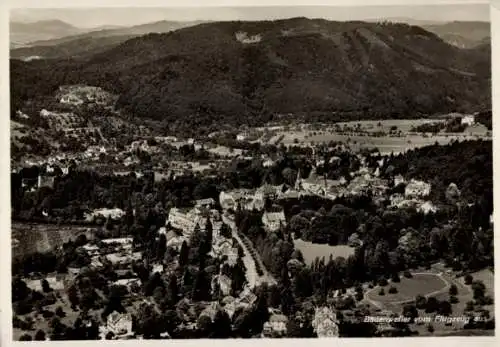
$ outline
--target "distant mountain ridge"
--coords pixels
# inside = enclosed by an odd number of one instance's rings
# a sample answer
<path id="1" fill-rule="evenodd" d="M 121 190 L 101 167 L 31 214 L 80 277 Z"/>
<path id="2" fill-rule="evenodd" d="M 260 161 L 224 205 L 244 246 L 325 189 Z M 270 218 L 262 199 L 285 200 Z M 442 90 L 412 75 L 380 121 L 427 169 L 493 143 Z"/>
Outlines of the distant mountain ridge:
<path id="1" fill-rule="evenodd" d="M 406 117 L 455 111 L 474 111 L 479 107 L 488 108 L 491 103 L 491 59 L 486 46 L 480 49 L 461 49 L 446 42 L 438 36 L 420 27 L 397 23 L 337 22 L 319 19 L 293 18 L 285 20 L 265 21 L 236 21 L 204 23 L 161 34 L 150 34 L 132 38 L 83 59 L 59 59 L 25 63 L 11 59 L 11 96 L 14 107 L 25 100 L 42 95 L 51 95 L 59 85 L 83 83 L 102 87 L 121 96 L 116 105 L 131 117 L 161 120 L 170 131 L 201 132 L 213 130 L 222 124 L 259 125 L 283 114 L 304 115 L 310 119 L 320 116 L 327 120 L 364 119 Z"/>
<path id="2" fill-rule="evenodd" d="M 24 45 L 30 42 L 38 40 L 45 40 L 54 39 L 66 36 L 75 35 L 83 32 L 83 30 L 60 20 L 45 20 L 41 21 L 27 23 L 23 22 L 10 22 L 10 41 L 14 43 L 17 46 Z"/>
<path id="3" fill-rule="evenodd" d="M 442 38 L 447 42 L 461 48 L 472 48 L 490 41 L 491 35 L 491 26 L 489 22 L 471 21 L 456 21 L 443 24 L 424 25 L 423 28 L 432 32 L 433 32 Z"/>

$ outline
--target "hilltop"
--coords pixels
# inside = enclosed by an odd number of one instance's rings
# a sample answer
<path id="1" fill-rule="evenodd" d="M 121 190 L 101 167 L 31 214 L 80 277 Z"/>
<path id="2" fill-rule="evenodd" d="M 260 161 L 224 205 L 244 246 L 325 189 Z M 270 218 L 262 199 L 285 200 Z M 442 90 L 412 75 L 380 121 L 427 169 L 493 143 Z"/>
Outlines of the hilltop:
<path id="1" fill-rule="evenodd" d="M 329 119 L 347 119 L 405 118 L 454 111 L 474 111 L 477 107 L 490 104 L 490 58 L 488 49 L 461 49 L 444 41 L 435 34 L 420 27 L 393 23 L 339 22 L 316 19 L 293 18 L 288 20 L 245 22 L 237 21 L 200 24 L 164 34 L 150 34 L 133 38 L 82 60 L 76 59 L 34 61 L 27 63 L 11 60 L 13 105 L 40 94 L 50 95 L 59 85 L 83 83 L 102 87 L 121 96 L 116 105 L 131 116 L 162 121 L 169 131 L 209 131 L 223 123 L 255 125 L 274 120 L 280 114 L 304 115 Z"/>
<path id="2" fill-rule="evenodd" d="M 47 59 L 52 59 L 74 57 L 87 57 L 110 48 L 131 38 L 151 33 L 163 33 L 203 23 L 199 21 L 189 22 L 163 21 L 156 22 L 128 27 L 107 27 L 105 26 L 82 32 L 82 30 L 67 35 L 59 36 L 56 38 L 33 41 L 23 47 L 12 47 L 10 54 L 12 58 L 23 59 L 33 56 L 37 56 Z"/>
<path id="3" fill-rule="evenodd" d="M 10 36 L 11 48 L 22 46 L 32 41 L 54 39 L 70 35 L 75 35 L 80 33 L 84 30 L 59 20 L 45 20 L 41 21 L 27 23 L 21 22 L 10 22 Z"/>

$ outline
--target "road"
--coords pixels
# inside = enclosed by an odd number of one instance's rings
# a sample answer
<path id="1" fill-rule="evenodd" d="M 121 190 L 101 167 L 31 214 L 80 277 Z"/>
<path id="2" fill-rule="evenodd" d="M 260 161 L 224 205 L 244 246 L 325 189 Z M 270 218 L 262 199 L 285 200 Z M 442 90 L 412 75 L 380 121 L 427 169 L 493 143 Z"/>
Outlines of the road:
<path id="1" fill-rule="evenodd" d="M 225 214 L 223 214 L 222 218 L 223 222 L 229 226 L 232 231 L 232 235 L 238 242 L 242 248 L 244 252 L 243 262 L 245 266 L 246 270 L 246 276 L 249 286 L 253 288 L 263 283 L 276 284 L 276 280 L 270 275 L 259 257 L 258 261 L 262 269 L 264 274 L 261 276 L 258 275 L 256 265 L 254 260 L 249 249 L 242 240 L 238 233 L 234 220 Z"/>

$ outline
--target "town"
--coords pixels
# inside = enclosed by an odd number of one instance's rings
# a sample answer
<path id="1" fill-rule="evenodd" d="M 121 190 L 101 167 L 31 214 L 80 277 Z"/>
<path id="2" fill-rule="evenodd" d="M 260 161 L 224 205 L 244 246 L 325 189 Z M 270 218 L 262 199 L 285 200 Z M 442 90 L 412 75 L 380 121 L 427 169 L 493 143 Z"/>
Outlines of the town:
<path id="1" fill-rule="evenodd" d="M 213 21 L 182 26 L 164 33 L 135 31 L 107 37 L 107 29 L 88 38 L 94 47 L 83 53 L 74 40 L 43 49 L 35 44 L 23 48 L 32 58 L 16 59 L 23 52 L 12 49 L 11 69 L 10 166 L 13 340 L 22 341 L 172 339 L 397 337 L 412 336 L 492 336 L 495 331 L 492 108 L 483 87 L 492 83 L 484 48 L 457 48 L 429 28 L 394 22 L 339 22 L 301 17 L 268 21 Z M 64 56 L 44 59 L 43 54 Z"/>

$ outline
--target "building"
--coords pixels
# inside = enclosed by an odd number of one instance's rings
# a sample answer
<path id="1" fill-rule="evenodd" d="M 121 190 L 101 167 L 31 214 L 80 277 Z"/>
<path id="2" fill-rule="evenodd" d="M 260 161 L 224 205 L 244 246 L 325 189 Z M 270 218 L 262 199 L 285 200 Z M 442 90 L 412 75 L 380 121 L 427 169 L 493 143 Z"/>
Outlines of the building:
<path id="1" fill-rule="evenodd" d="M 210 318 L 213 321 L 219 309 L 219 305 L 218 302 L 214 301 L 215 302 L 211 302 L 200 314 L 200 318 L 202 316 L 206 316 Z"/>
<path id="2" fill-rule="evenodd" d="M 252 305 L 257 300 L 257 296 L 252 292 L 248 286 L 245 286 L 245 287 L 241 294 L 240 295 L 238 302 L 247 305 Z"/>
<path id="3" fill-rule="evenodd" d="M 242 134 L 238 134 L 236 137 L 236 140 L 239 141 L 243 141 L 247 138 L 248 134 L 246 133 L 240 133 Z"/>
<path id="4" fill-rule="evenodd" d="M 264 323 L 263 330 L 263 337 L 281 337 L 287 334 L 287 325 L 288 319 L 285 315 L 281 314 L 272 314 L 268 322 Z"/>
<path id="5" fill-rule="evenodd" d="M 394 178 L 394 186 L 399 186 L 397 185 L 402 184 L 406 182 L 403 176 L 401 175 L 396 175 Z"/>
<path id="6" fill-rule="evenodd" d="M 178 251 L 180 251 L 181 248 L 184 241 L 188 242 L 188 241 L 185 237 L 180 235 L 177 235 L 167 240 L 167 247 L 173 248 L 174 249 Z"/>
<path id="7" fill-rule="evenodd" d="M 431 189 L 431 185 L 430 184 L 423 181 L 420 181 L 412 179 L 407 185 L 405 188 L 405 197 L 408 198 L 420 198 L 427 197 L 430 193 Z"/>
<path id="8" fill-rule="evenodd" d="M 128 278 L 124 279 L 120 279 L 114 282 L 113 281 L 113 285 L 118 286 L 122 286 L 126 287 L 129 291 L 135 286 L 140 286 L 141 284 L 141 282 L 139 278 Z"/>
<path id="9" fill-rule="evenodd" d="M 134 261 L 141 260 L 142 256 L 142 252 L 134 252 L 136 253 L 128 254 L 114 253 L 108 254 L 105 256 L 108 261 L 115 265 L 127 265 L 133 263 Z"/>
<path id="10" fill-rule="evenodd" d="M 207 222 L 207 218 L 202 216 L 198 213 L 196 208 L 191 211 L 187 212 L 183 212 L 177 208 L 170 208 L 169 215 L 166 224 L 168 224 L 172 227 L 183 231 L 183 235 L 188 241 L 190 237 L 196 226 L 199 226 L 201 231 L 204 231 Z"/>
<path id="11" fill-rule="evenodd" d="M 85 216 L 86 220 L 92 221 L 93 220 L 99 217 L 101 217 L 107 219 L 109 218 L 114 220 L 118 220 L 122 218 L 125 214 L 126 213 L 122 210 L 118 208 L 109 209 L 105 208 L 101 208 L 103 209 L 98 209 L 93 211 L 90 213 L 86 213 Z"/>
<path id="12" fill-rule="evenodd" d="M 279 212 L 266 212 L 263 214 L 262 221 L 264 225 L 268 230 L 272 232 L 274 231 L 278 231 L 282 225 L 286 225 L 286 219 L 283 211 Z"/>
<path id="13" fill-rule="evenodd" d="M 164 266 L 161 264 L 154 264 L 152 268 L 152 273 L 157 273 L 162 274 L 164 271 Z"/>
<path id="14" fill-rule="evenodd" d="M 89 244 L 85 244 L 82 248 L 90 257 L 95 256 L 100 254 L 100 249 L 97 245 Z"/>
<path id="15" fill-rule="evenodd" d="M 55 180 L 55 177 L 53 176 L 39 175 L 38 178 L 38 184 L 37 184 L 39 189 L 43 187 L 47 187 L 53 189 Z"/>
<path id="16" fill-rule="evenodd" d="M 115 238 L 103 239 L 100 241 L 106 245 L 113 245 L 122 250 L 131 250 L 133 247 L 133 238 L 131 237 L 125 237 L 121 238 Z"/>
<path id="17" fill-rule="evenodd" d="M 322 307 L 320 308 L 316 308 L 314 318 L 312 322 L 313 329 L 319 337 L 338 337 L 339 335 L 338 322 L 335 314 L 330 308 L 326 307 Z"/>
<path id="18" fill-rule="evenodd" d="M 211 285 L 212 285 L 212 291 L 215 291 L 217 286 L 219 287 L 222 294 L 222 295 L 227 296 L 231 294 L 231 287 L 232 281 L 228 276 L 224 275 L 217 275 L 213 277 Z"/>
<path id="19" fill-rule="evenodd" d="M 475 124 L 475 116 L 473 115 L 466 115 L 461 118 L 461 124 L 464 125 L 471 126 Z"/>
<path id="20" fill-rule="evenodd" d="M 120 336 L 127 335 L 132 333 L 132 317 L 128 314 L 122 314 L 115 311 L 108 316 L 107 321 L 107 329 L 112 332 L 116 335 Z"/>
<path id="21" fill-rule="evenodd" d="M 57 291 L 64 290 L 65 287 L 63 279 L 59 276 L 50 276 L 45 278 L 49 285 L 54 291 Z M 42 283 L 43 279 L 38 279 L 34 280 L 27 280 L 26 283 L 27 287 L 31 289 L 36 291 L 43 292 L 43 290 Z"/>
<path id="22" fill-rule="evenodd" d="M 425 214 L 438 212 L 437 211 L 437 207 L 434 205 L 429 201 L 425 201 L 416 209 L 418 210 L 416 211 L 421 212 Z"/>
<path id="23" fill-rule="evenodd" d="M 215 204 L 215 200 L 211 198 L 206 198 L 208 199 L 201 199 L 196 201 L 196 206 L 198 207 L 202 207 L 209 208 L 214 206 Z"/>

